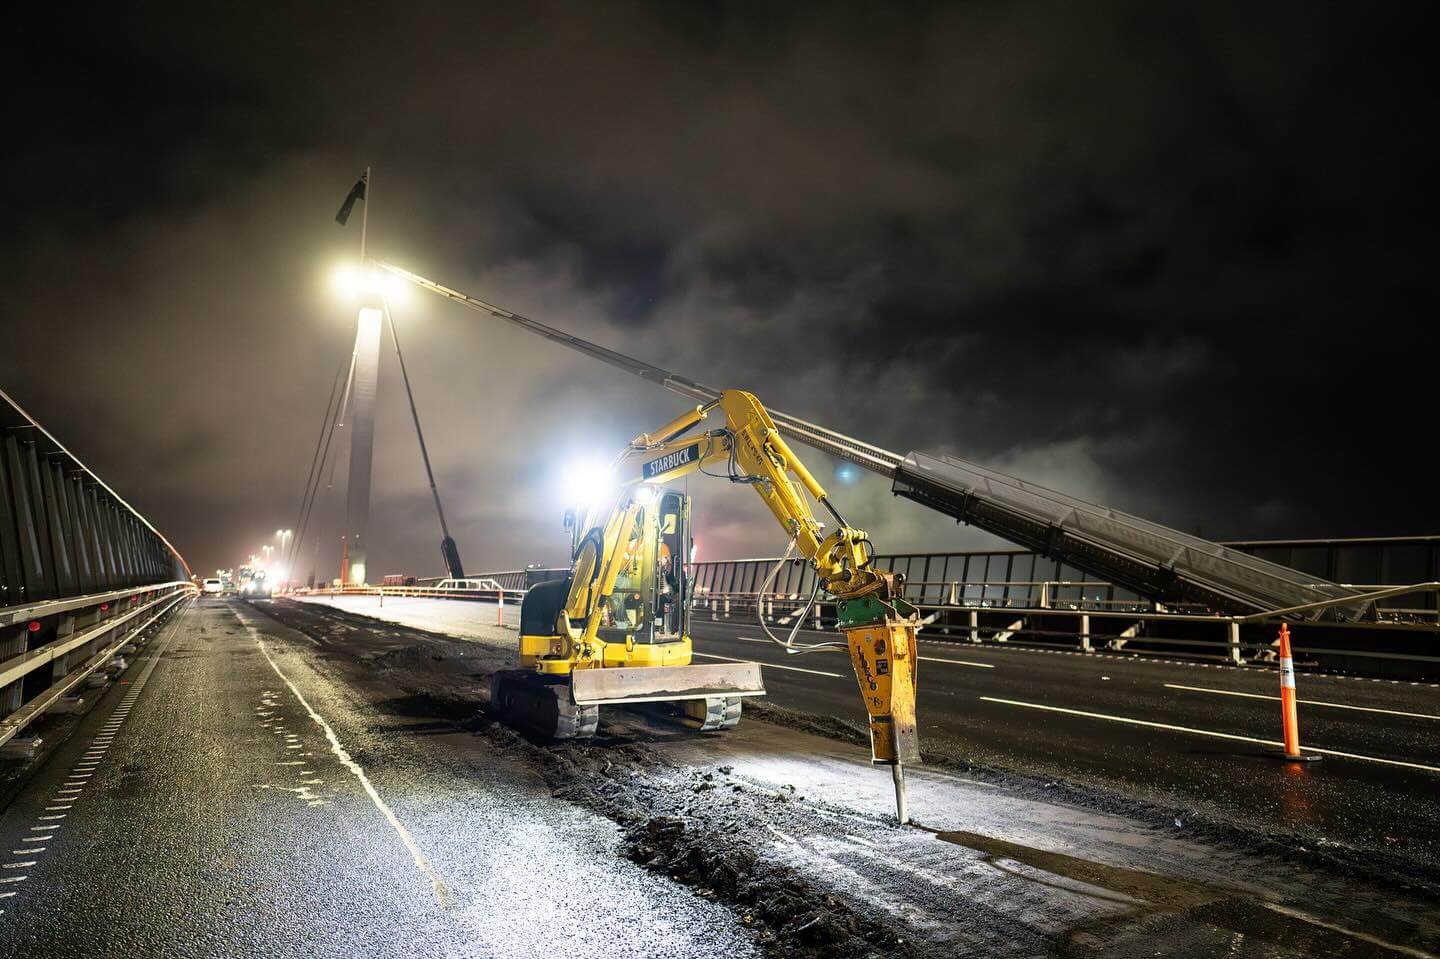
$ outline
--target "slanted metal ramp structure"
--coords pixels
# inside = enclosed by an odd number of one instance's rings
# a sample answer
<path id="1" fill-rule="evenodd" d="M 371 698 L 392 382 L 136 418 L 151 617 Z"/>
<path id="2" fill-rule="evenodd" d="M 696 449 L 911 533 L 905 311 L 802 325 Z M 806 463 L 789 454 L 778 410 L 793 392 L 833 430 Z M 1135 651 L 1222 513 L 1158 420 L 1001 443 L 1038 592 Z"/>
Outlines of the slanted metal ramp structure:
<path id="1" fill-rule="evenodd" d="M 896 494 L 1157 601 L 1197 603 L 1223 613 L 1241 615 L 1284 611 L 1289 618 L 1313 621 L 1326 618 L 1350 621 L 1362 618 L 1370 607 L 1355 591 L 1175 530 L 954 458 L 915 452 L 903 456 L 771 408 L 776 427 L 789 437 L 891 479 Z M 440 284 L 398 266 L 382 262 L 378 266 L 422 288 L 601 361 L 694 400 L 713 402 L 721 391 L 662 368 L 625 355 Z"/>
<path id="2" fill-rule="evenodd" d="M 1352 621 L 1362 617 L 1369 605 L 1362 600 L 1342 602 L 1358 592 L 1188 534 L 954 458 L 911 452 L 894 467 L 894 493 L 1158 601 L 1201 604 L 1219 612 L 1240 615 L 1309 606 L 1292 614 L 1294 618 L 1314 621 L 1325 617 Z M 1331 600 L 1343 601 L 1334 605 L 1313 606 Z"/>

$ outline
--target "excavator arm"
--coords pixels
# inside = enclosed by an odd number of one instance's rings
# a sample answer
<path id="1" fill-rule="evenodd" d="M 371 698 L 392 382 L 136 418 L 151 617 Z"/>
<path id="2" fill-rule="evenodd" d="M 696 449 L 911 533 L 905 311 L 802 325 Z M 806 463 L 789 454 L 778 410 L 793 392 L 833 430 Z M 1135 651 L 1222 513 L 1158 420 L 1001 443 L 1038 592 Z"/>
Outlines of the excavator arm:
<path id="1" fill-rule="evenodd" d="M 903 578 L 873 565 L 874 550 L 866 533 L 845 523 L 818 482 L 785 441 L 761 403 L 748 392 L 730 390 L 709 404 L 696 406 L 657 431 L 636 436 L 617 459 L 615 468 L 626 487 L 665 483 L 697 471 L 751 486 L 817 574 L 821 587 L 837 600 L 838 628 L 843 634 L 869 718 L 873 763 L 892 766 L 899 822 L 907 822 L 903 774 L 903 764 L 919 762 L 916 704 L 918 613 L 902 598 Z M 568 612 L 587 624 L 581 645 L 595 635 L 594 597 L 607 594 L 625 560 L 623 548 L 634 521 L 634 497 L 620 497 L 628 506 L 612 512 L 602 534 L 612 548 L 594 550 L 590 562 L 578 556 Z M 837 524 L 828 533 L 811 508 L 810 499 L 824 507 Z M 692 431 L 713 415 L 725 425 L 699 433 Z"/>

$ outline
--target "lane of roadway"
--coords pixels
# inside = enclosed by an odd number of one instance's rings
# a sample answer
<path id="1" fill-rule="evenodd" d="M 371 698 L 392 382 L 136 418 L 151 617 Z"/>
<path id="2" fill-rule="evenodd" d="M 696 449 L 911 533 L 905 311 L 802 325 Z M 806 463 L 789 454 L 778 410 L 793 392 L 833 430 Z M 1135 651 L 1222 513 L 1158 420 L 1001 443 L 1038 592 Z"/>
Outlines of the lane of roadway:
<path id="1" fill-rule="evenodd" d="M 1285 828 L 1314 834 L 1318 841 L 1372 844 L 1376 848 L 1411 852 L 1435 862 L 1440 856 L 1440 690 L 1428 685 L 1380 683 L 1337 677 L 1300 676 L 1302 743 L 1333 752 L 1321 762 L 1297 766 L 1270 757 L 1281 737 L 1277 674 L 1273 671 L 1057 653 L 922 639 L 919 705 L 925 747 L 930 753 L 1048 778 L 1081 782 L 1175 806 L 1178 811 L 1193 805 L 1266 829 Z M 698 622 L 692 626 L 697 657 L 756 661 L 764 664 L 769 701 L 802 711 L 858 720 L 864 718 L 846 656 L 840 651 L 790 656 L 765 638 L 758 624 Z M 825 635 L 805 632 L 806 641 Z"/>

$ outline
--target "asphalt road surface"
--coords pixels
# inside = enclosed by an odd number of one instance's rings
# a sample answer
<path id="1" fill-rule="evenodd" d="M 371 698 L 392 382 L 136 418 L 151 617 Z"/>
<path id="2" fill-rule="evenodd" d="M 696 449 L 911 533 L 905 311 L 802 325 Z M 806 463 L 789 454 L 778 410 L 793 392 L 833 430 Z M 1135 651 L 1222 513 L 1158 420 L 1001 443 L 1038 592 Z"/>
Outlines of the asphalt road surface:
<path id="1" fill-rule="evenodd" d="M 1440 862 L 1440 688 L 1430 685 L 1308 675 L 1299 676 L 1301 745 L 1326 752 L 1320 762 L 1298 765 L 1276 760 L 1281 734 L 1276 672 L 1108 655 L 1082 655 L 921 640 L 919 711 L 924 752 L 1036 776 L 1080 783 L 1174 807 L 1179 815 L 1192 808 L 1263 831 L 1292 830 L 1314 842 L 1396 853 L 1434 865 Z M 738 659 L 762 662 L 770 701 L 806 712 L 860 718 L 854 678 L 843 652 L 788 655 L 766 638 L 757 624 L 696 622 L 692 629 L 699 662 Z"/>
<path id="2" fill-rule="evenodd" d="M 476 748 L 475 736 L 423 718 L 409 719 L 383 707 L 388 690 L 360 691 L 325 675 L 313 645 L 238 604 L 208 600 L 192 607 L 142 654 L 0 818 L 0 956 L 305 956 L 749 956 L 756 950 L 731 913 L 615 856 L 616 831 L 609 822 L 556 799 L 527 764 Z M 598 921 L 586 889 L 603 890 L 605 921 Z"/>
<path id="3" fill-rule="evenodd" d="M 1258 834 L 1291 833 L 1306 844 L 1366 857 L 1380 855 L 1440 870 L 1440 686 L 1305 674 L 1299 676 L 1301 744 L 1328 753 L 1317 763 L 1300 765 L 1280 761 L 1279 680 L 1274 669 L 1240 668 L 1110 654 L 1084 655 L 922 638 L 919 705 L 923 753 L 930 758 L 1018 773 L 1044 783 L 1076 784 L 1095 791 L 1098 803 L 1111 809 L 1136 799 L 1185 824 L 1196 816 Z M 691 624 L 698 662 L 749 660 L 763 663 L 769 702 L 810 714 L 862 722 L 865 717 L 843 652 L 788 655 L 768 640 L 754 620 L 708 621 L 698 617 Z M 519 607 L 478 602 L 348 596 L 320 600 L 344 609 L 448 634 L 483 638 L 499 619 L 514 629 Z M 835 635 L 801 631 L 803 640 Z"/>
<path id="4" fill-rule="evenodd" d="M 608 711 L 595 742 L 537 745 L 484 718 L 487 675 L 513 660 L 514 611 L 472 604 L 347 598 L 342 604 L 441 636 L 307 604 L 202 600 L 153 641 L 56 750 L 38 764 L 0 819 L 0 956 L 754 956 L 1221 956 L 1440 956 L 1434 884 L 1349 870 L 1292 848 L 1230 842 L 1191 828 L 1073 802 L 1074 793 L 933 764 L 910 773 L 915 828 L 893 826 L 889 777 L 825 710 L 853 719 L 859 708 L 844 658 L 830 654 L 784 659 L 732 624 L 696 628 L 702 654 L 766 661 L 772 700 L 809 712 L 803 723 L 749 720 L 727 733 L 700 735 L 653 711 Z M 1194 668 L 1204 681 L 1178 683 L 1183 668 L 926 644 L 927 742 L 1038 766 L 1046 750 L 999 752 L 1042 733 L 1092 762 L 1106 783 L 1130 774 L 1147 782 L 1176 755 L 1200 767 L 1257 769 L 1243 798 L 1263 797 L 1286 766 L 1193 742 L 1148 726 L 1139 747 L 1113 735 L 1132 726 L 1001 703 L 1005 699 L 1137 714 L 1187 690 L 1148 691 L 1157 679 L 1202 688 L 1266 677 Z M 1393 776 L 1428 776 L 1425 770 L 1333 758 L 1294 781 L 1308 802 L 1380 767 Z M 1336 741 L 1358 752 L 1390 741 L 1358 738 Z M 1078 693 L 1092 668 L 1101 694 Z M 1247 729 L 1248 714 L 1235 712 L 1224 729 Z M 1178 719 L 1219 721 L 1203 709 Z"/>

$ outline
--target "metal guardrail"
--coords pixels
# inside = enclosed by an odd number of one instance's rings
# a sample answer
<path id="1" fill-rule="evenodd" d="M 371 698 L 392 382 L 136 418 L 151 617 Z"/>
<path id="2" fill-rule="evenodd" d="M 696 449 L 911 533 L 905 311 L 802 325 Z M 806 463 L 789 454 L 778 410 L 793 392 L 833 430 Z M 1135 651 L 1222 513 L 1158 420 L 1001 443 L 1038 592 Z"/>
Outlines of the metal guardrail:
<path id="1" fill-rule="evenodd" d="M 0 746 L 110 660 L 116 649 L 194 590 L 186 561 L 161 533 L 13 400 L 0 389 Z"/>
<path id="2" fill-rule="evenodd" d="M 0 390 L 0 607 L 191 578 L 188 565 L 167 539 L 6 394 Z"/>
<path id="3" fill-rule="evenodd" d="M 13 638 L 0 645 L 0 699 L 0 747 L 11 740 L 18 732 L 64 698 L 73 689 L 111 661 L 119 651 L 197 592 L 189 581 L 178 581 L 36 604 L 3 611 L 11 623 L 19 624 L 18 645 Z"/>
<path id="4" fill-rule="evenodd" d="M 1063 587 L 1108 585 L 1053 580 L 1032 582 L 945 583 L 947 602 L 915 602 L 927 622 L 926 632 L 973 644 L 998 643 L 1070 650 L 1215 660 L 1240 665 L 1274 660 L 1275 624 L 1292 618 L 1296 610 L 1287 608 L 1240 616 L 1223 615 L 1202 607 L 1178 607 L 1135 601 L 1051 599 Z M 1373 604 L 1373 618 L 1365 622 L 1337 622 L 1297 629 L 1295 651 L 1319 660 L 1344 661 L 1352 669 L 1354 659 L 1424 664 L 1440 664 L 1440 626 L 1435 611 L 1424 602 L 1400 607 L 1383 606 L 1380 601 L 1415 594 L 1440 599 L 1440 582 L 1383 587 L 1348 586 L 1353 592 L 1330 601 L 1351 604 L 1358 598 Z M 789 627 L 807 602 L 797 594 L 699 593 L 694 597 L 695 611 L 718 621 L 754 621 L 758 611 L 770 622 Z M 1040 587 L 1041 605 L 965 596 L 968 591 L 1017 586 Z M 810 612 L 810 628 L 831 628 L 835 622 L 834 605 L 818 601 Z M 1297 638 L 1306 635 L 1325 635 L 1328 644 L 1307 645 Z"/>
<path id="5" fill-rule="evenodd" d="M 429 598 L 493 602 L 522 599 L 526 591 L 522 589 L 507 589 L 497 584 L 493 589 L 444 589 L 428 586 L 348 586 L 336 588 L 299 588 L 289 591 L 286 595 L 305 596 L 364 596 Z"/>
<path id="6" fill-rule="evenodd" d="M 969 584 L 969 597 L 975 598 L 980 582 L 989 584 L 982 595 L 986 603 L 1023 607 L 1041 606 L 1038 586 L 1018 584 L 1046 582 L 1066 584 L 1052 589 L 1049 601 L 1114 601 L 1107 609 L 1149 608 L 1150 600 L 1105 578 L 1030 551 L 1013 549 L 952 552 L 884 553 L 874 557 L 877 565 L 905 576 L 910 598 L 929 603 L 949 602 L 948 587 L 953 583 Z M 1328 581 L 1354 589 L 1369 590 L 1368 583 L 1391 587 L 1440 579 L 1440 537 L 1411 536 L 1398 538 L 1222 543 L 1302 571 L 1314 582 Z M 774 556 L 767 558 L 708 559 L 689 564 L 697 591 L 741 593 L 759 589 L 780 560 Z M 814 584 L 814 571 L 804 564 L 793 563 L 781 568 L 773 584 L 774 593 L 808 595 Z M 1208 606 L 1172 601 L 1167 609 L 1206 611 Z M 1382 598 L 1380 606 L 1421 605 Z"/>

